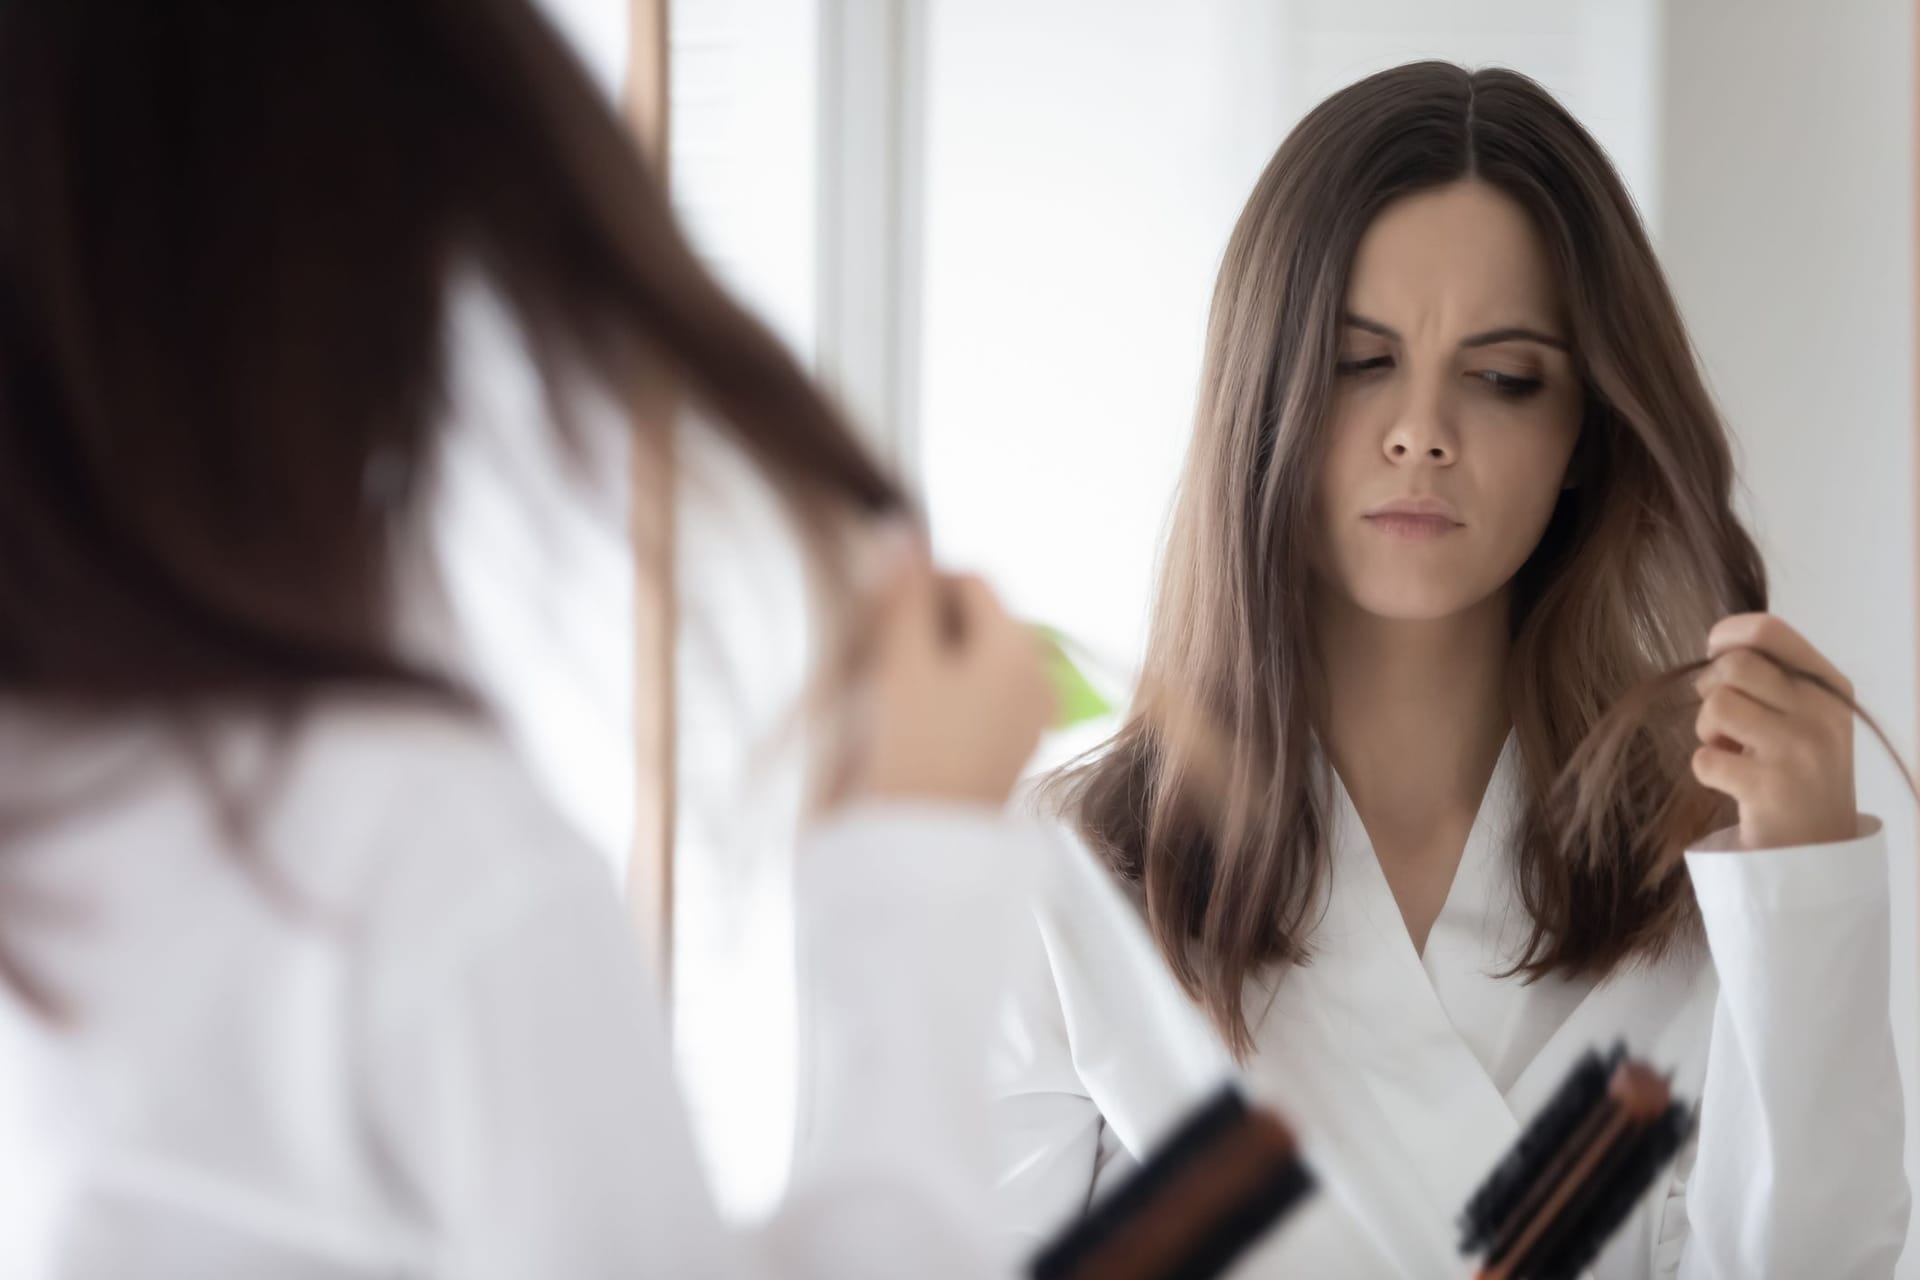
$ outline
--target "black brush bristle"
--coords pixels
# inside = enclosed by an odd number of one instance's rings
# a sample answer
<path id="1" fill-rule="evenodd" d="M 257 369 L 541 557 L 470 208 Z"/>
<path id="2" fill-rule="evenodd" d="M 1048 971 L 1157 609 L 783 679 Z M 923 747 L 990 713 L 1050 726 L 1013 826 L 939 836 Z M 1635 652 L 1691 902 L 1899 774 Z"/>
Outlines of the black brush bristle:
<path id="1" fill-rule="evenodd" d="M 1606 1095 L 1613 1071 L 1625 1057 L 1625 1045 L 1617 1043 L 1605 1057 L 1593 1049 L 1584 1054 L 1545 1106 L 1526 1127 L 1505 1156 L 1473 1194 L 1459 1220 L 1462 1254 L 1479 1254 L 1489 1247 L 1510 1213 L 1576 1129 Z"/>
<path id="2" fill-rule="evenodd" d="M 1696 1117 L 1691 1107 L 1675 1103 L 1612 1158 L 1562 1215 L 1554 1230 L 1514 1272 L 1525 1280 L 1572 1280 L 1585 1270 L 1691 1136 Z"/>
<path id="3" fill-rule="evenodd" d="M 1084 1262 L 1121 1225 L 1161 1193 L 1224 1134 L 1245 1120 L 1248 1108 L 1236 1089 L 1225 1089 L 1185 1121 L 1142 1165 L 1107 1196 L 1093 1205 L 1082 1219 L 1038 1256 L 1032 1267 L 1033 1280 L 1047 1280 L 1073 1274 Z"/>

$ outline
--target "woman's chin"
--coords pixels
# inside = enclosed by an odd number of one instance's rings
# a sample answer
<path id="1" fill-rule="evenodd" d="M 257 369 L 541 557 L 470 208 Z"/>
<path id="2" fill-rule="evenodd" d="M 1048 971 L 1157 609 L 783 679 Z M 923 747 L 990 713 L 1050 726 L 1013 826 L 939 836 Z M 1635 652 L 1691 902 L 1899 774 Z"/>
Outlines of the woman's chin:
<path id="1" fill-rule="evenodd" d="M 1354 605 L 1366 614 L 1384 621 L 1416 623 L 1441 621 L 1471 612 L 1486 601 L 1487 593 L 1467 584 L 1435 581 L 1433 574 L 1405 580 L 1370 581 L 1348 594 Z"/>

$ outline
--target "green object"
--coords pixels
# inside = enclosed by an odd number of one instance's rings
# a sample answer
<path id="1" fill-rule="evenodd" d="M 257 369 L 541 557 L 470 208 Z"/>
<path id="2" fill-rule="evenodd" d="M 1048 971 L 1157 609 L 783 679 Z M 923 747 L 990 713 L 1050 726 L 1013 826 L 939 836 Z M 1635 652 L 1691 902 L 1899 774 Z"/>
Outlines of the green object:
<path id="1" fill-rule="evenodd" d="M 1033 630 L 1043 646 L 1043 656 L 1058 705 L 1054 729 L 1064 729 L 1110 715 L 1114 710 L 1112 703 L 1098 692 L 1069 655 L 1066 640 L 1062 633 L 1050 627 L 1034 625 Z"/>

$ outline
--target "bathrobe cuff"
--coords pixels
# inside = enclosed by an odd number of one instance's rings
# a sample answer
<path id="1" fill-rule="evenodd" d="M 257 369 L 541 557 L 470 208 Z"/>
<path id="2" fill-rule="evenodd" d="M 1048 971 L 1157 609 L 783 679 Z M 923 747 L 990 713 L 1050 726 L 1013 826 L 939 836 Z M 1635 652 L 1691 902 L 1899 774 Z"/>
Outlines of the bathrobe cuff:
<path id="1" fill-rule="evenodd" d="M 1751 851 L 1739 848 L 1738 827 L 1729 827 L 1710 835 L 1688 852 L 1685 859 L 1703 913 L 1709 920 L 1726 909 L 1772 913 L 1817 910 L 1847 903 L 1856 903 L 1888 896 L 1888 853 L 1882 825 L 1876 817 L 1860 815 L 1853 840 Z"/>

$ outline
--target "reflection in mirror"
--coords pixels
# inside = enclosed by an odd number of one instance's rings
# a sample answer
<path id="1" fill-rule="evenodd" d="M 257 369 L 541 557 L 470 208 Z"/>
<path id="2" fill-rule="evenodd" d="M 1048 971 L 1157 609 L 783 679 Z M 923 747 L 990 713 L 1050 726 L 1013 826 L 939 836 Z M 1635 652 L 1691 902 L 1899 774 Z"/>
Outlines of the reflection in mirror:
<path id="1" fill-rule="evenodd" d="M 1054 780 L 1062 828 L 1127 879 L 1161 952 L 1335 1187 L 1263 1246 L 1264 1266 L 1330 1274 L 1430 1274 L 1454 1257 L 1453 1216 L 1585 1054 L 1622 1038 L 1702 1106 L 1698 1131 L 1596 1244 L 1601 1276 L 1719 1263 L 1732 1271 L 1889 1267 L 1908 1230 L 1899 1087 L 1915 1064 L 1914 816 L 1895 768 L 1874 748 L 1848 759 L 1846 715 L 1792 671 L 1843 674 L 1910 759 L 1914 748 L 1912 12 L 1892 3 L 1821 14 L 1783 0 L 1737 3 L 1306 0 L 1208 5 L 929 0 L 863 47 L 837 4 L 811 13 L 838 79 L 818 85 L 814 254 L 794 258 L 824 298 L 868 288 L 888 341 L 821 340 L 822 361 L 923 492 L 939 554 L 988 574 L 1022 615 L 1053 626 L 1113 712 L 1055 736 L 1043 769 L 1114 740 L 1095 766 Z M 1092 963 L 1061 963 L 1061 938 L 1092 926 L 1072 895 L 1050 900 L 1030 941 L 1003 1108 L 1009 1230 L 1037 1245 L 1126 1175 L 1214 1081 L 1155 1070 L 1170 1045 L 1092 1011 L 1128 1008 Z M 1604 711 L 1664 667 L 1722 654 L 1702 700 L 1655 708 L 1578 806 L 1552 785 Z M 1425 59 L 1522 71 L 1532 82 L 1435 67 L 1355 90 L 1369 75 Z M 871 276 L 848 283 L 845 220 L 873 227 Z M 891 103 L 885 138 L 831 109 L 831 99 Z M 857 326 L 856 313 L 817 299 L 801 326 Z M 1802 1213 L 1845 1175 L 1849 1217 Z M 753 201 L 687 213 L 718 232 Z M 1776 1148 L 1753 1149 L 1747 1114 L 1767 1114 Z M 1814 1100 L 1844 1078 L 1845 1115 Z M 1714 625 L 1762 609 L 1785 623 Z M 1757 766 L 1789 757 L 1813 762 L 1795 775 Z"/>

